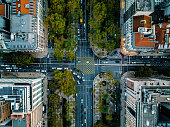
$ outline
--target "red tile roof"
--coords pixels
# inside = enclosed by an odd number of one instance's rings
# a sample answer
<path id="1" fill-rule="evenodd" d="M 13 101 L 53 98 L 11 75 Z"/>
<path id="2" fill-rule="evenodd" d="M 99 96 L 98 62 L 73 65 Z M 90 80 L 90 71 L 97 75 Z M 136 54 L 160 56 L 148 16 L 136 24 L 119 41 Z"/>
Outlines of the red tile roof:
<path id="1" fill-rule="evenodd" d="M 155 26 L 156 42 L 157 41 L 159 42 L 155 45 L 155 49 L 158 49 L 159 44 L 160 45 L 164 45 L 165 43 L 165 39 L 166 29 L 169 29 L 169 39 L 170 37 L 170 28 L 166 28 L 167 25 L 170 25 L 170 23 L 166 22 L 163 22 L 162 24 L 162 28 L 160 28 L 160 27 L 157 23 Z"/>
<path id="2" fill-rule="evenodd" d="M 5 18 L 5 4 L 1 4 L 0 7 L 0 15 L 4 16 Z"/>
<path id="3" fill-rule="evenodd" d="M 17 9 L 16 13 L 17 15 L 19 10 L 22 14 L 25 14 L 36 15 L 36 0 L 31 0 L 35 2 L 32 3 L 28 1 L 30 0 L 18 0 L 20 1 L 16 0 L 16 11 Z M 26 9 L 26 5 L 29 5 L 29 6 L 30 7 L 30 5 L 29 4 L 31 4 L 32 7 L 35 7 L 33 8 L 27 8 Z M 29 12 L 34 12 L 34 14 L 30 14 Z M 28 9 L 31 9 L 35 11 L 31 11 Z M 20 7 L 18 7 L 18 4 L 20 4 Z M 13 9 L 15 9 L 14 7 Z"/>
<path id="4" fill-rule="evenodd" d="M 150 38 L 149 38 L 145 37 L 147 38 L 143 37 L 143 33 L 141 36 L 141 33 L 135 33 L 135 46 L 138 47 L 154 47 L 155 43 L 154 41 L 149 41 L 149 39 L 152 39 Z M 142 35 L 142 39 L 141 37 Z"/>
<path id="5" fill-rule="evenodd" d="M 138 32 L 138 28 L 141 27 L 151 28 L 151 17 L 149 16 L 142 15 L 140 16 L 133 16 L 133 32 Z M 145 20 L 147 22 L 145 23 L 141 23 L 141 20 Z"/>

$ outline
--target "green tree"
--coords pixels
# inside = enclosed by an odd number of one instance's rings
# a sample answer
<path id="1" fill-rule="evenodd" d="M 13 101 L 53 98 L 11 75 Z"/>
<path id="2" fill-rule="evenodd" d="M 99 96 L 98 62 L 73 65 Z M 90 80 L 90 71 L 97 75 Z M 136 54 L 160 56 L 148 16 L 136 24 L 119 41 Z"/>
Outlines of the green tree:
<path id="1" fill-rule="evenodd" d="M 103 104 L 103 105 L 100 106 L 99 109 L 101 113 L 106 114 L 108 113 L 109 109 L 109 107 L 108 106 Z"/>
<path id="2" fill-rule="evenodd" d="M 113 119 L 111 114 L 110 114 L 106 116 L 106 120 L 110 120 L 109 121 Z"/>
<path id="3" fill-rule="evenodd" d="M 105 124 L 105 122 L 104 124 L 102 120 L 98 120 L 94 125 L 94 127 L 110 127 Z"/>
<path id="4" fill-rule="evenodd" d="M 10 53 L 4 53 L 3 55 L 3 59 L 7 61 L 9 63 L 17 64 L 18 65 L 24 67 L 22 66 L 26 66 L 32 64 L 34 60 L 34 57 L 30 54 L 24 54 L 20 52 L 12 52 Z"/>
<path id="5" fill-rule="evenodd" d="M 64 55 L 64 51 L 61 50 L 57 48 L 55 48 L 53 52 L 53 54 L 57 59 L 57 61 L 61 61 L 63 59 Z"/>
<path id="6" fill-rule="evenodd" d="M 106 100 L 109 98 L 109 95 L 106 93 L 103 94 L 103 99 Z"/>
<path id="7" fill-rule="evenodd" d="M 66 58 L 71 59 L 69 60 L 73 60 L 75 57 L 75 51 L 69 51 L 71 52 L 67 52 L 67 54 Z"/>
<path id="8" fill-rule="evenodd" d="M 113 77 L 113 73 L 109 70 L 107 70 L 106 73 L 106 77 L 108 80 L 112 80 L 114 76 Z"/>
<path id="9" fill-rule="evenodd" d="M 139 68 L 137 72 L 135 72 L 135 77 L 151 77 L 153 73 L 153 70 L 145 65 L 144 66 Z"/>

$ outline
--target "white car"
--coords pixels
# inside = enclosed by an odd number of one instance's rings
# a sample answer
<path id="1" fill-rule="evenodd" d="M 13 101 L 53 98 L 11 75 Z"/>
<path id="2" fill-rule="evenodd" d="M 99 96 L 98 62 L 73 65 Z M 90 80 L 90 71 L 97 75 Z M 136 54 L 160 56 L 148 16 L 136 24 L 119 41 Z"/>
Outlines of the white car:
<path id="1" fill-rule="evenodd" d="M 81 77 L 78 75 L 77 76 L 80 80 Z"/>
<path id="2" fill-rule="evenodd" d="M 46 72 L 46 70 L 41 70 L 41 72 Z"/>
<path id="3" fill-rule="evenodd" d="M 86 63 L 89 63 L 89 61 L 86 61 Z"/>
<path id="4" fill-rule="evenodd" d="M 57 70 L 62 70 L 62 68 L 57 68 Z"/>
<path id="5" fill-rule="evenodd" d="M 52 67 L 52 69 L 56 69 L 56 67 Z"/>

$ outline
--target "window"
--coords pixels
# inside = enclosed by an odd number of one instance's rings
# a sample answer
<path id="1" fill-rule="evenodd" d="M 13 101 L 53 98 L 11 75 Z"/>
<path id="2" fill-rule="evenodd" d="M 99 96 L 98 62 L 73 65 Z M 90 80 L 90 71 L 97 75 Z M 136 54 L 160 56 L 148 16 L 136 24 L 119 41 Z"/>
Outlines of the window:
<path id="1" fill-rule="evenodd" d="M 140 22 L 141 24 L 146 23 L 146 20 L 140 20 Z"/>

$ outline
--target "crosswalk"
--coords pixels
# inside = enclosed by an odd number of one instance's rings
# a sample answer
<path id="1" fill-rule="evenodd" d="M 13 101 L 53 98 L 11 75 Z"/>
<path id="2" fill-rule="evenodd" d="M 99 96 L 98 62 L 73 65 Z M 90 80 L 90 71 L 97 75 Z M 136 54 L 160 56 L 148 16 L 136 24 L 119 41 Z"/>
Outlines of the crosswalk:
<path id="1" fill-rule="evenodd" d="M 85 74 L 93 74 L 94 72 L 94 59 L 91 57 L 78 57 L 76 58 L 78 62 L 79 61 L 76 65 L 76 68 L 81 71 Z"/>

